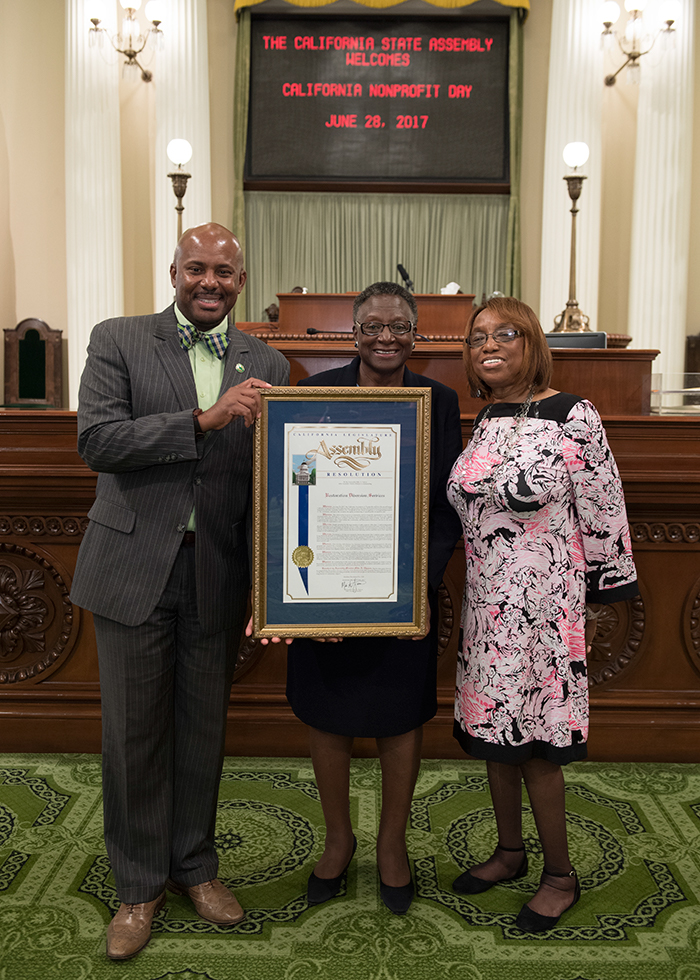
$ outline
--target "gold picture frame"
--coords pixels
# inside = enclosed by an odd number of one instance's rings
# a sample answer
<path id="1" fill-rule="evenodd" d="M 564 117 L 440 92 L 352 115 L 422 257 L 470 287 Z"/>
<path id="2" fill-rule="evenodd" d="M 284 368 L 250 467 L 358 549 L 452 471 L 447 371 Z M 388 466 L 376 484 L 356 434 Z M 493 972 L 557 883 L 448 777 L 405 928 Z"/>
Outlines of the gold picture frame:
<path id="1" fill-rule="evenodd" d="M 430 489 L 430 388 L 276 387 L 261 390 L 262 413 L 255 430 L 253 490 L 253 635 L 257 638 L 269 637 L 422 636 L 428 632 L 427 574 L 428 560 L 428 513 Z"/>

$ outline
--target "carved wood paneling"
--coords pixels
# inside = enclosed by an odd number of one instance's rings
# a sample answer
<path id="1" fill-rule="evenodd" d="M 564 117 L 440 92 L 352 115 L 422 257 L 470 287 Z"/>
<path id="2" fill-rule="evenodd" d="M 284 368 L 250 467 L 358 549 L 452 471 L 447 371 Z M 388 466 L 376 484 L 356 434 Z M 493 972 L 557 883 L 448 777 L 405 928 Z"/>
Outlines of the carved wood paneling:
<path id="1" fill-rule="evenodd" d="M 649 523 L 643 522 L 631 524 L 631 534 L 633 542 L 648 542 L 656 544 L 694 544 L 700 542 L 700 523 L 667 523 L 659 522 Z"/>
<path id="2" fill-rule="evenodd" d="M 38 682 L 58 668 L 70 654 L 75 643 L 80 613 L 71 603 L 65 577 L 46 553 L 25 546 L 0 542 L 0 686 Z"/>
<path id="3" fill-rule="evenodd" d="M 32 516 L 10 515 L 0 515 L 0 536 L 22 536 L 26 535 L 37 536 L 47 535 L 56 536 L 82 537 L 87 527 L 88 521 L 87 516 L 77 516 L 63 517 L 53 516 L 47 517 L 36 515 Z"/>
<path id="4" fill-rule="evenodd" d="M 591 759 L 696 761 L 700 756 L 700 468 L 700 420 L 691 418 L 604 416 L 604 424 L 623 479 L 643 600 L 615 605 L 605 611 L 589 662 L 591 681 Z M 100 702 L 95 642 L 90 615 L 69 607 L 70 579 L 94 494 L 95 478 L 76 454 L 76 415 L 68 412 L 0 412 L 0 630 L 4 660 L 0 661 L 0 742 L 7 751 L 100 751 Z M 286 649 L 242 642 L 231 700 L 227 751 L 251 755 L 308 753 L 307 730 L 293 715 L 285 699 Z M 426 726 L 424 752 L 427 757 L 463 757 L 451 733 L 456 654 L 464 576 L 463 547 L 458 545 L 439 595 L 438 716 Z M 439 378 L 436 362 L 443 345 L 424 345 L 419 369 Z M 357 753 L 371 756 L 376 750 L 374 740 L 358 740 Z M 473 415 L 463 414 L 464 436 L 468 435 Z M 462 411 L 468 413 L 469 396 L 462 390 Z M 458 351 L 448 357 L 459 367 Z"/>
<path id="5" fill-rule="evenodd" d="M 596 632 L 591 651 L 587 658 L 589 687 L 603 687 L 613 680 L 618 680 L 637 655 L 644 636 L 645 626 L 645 608 L 641 596 L 633 600 L 603 606 L 598 620 Z"/>

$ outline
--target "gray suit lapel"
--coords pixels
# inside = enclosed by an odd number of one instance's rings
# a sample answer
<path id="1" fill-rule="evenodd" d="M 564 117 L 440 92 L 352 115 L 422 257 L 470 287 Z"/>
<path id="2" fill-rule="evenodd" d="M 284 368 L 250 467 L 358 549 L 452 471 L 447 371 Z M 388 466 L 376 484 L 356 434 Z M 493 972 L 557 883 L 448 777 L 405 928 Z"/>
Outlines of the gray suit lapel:
<path id="1" fill-rule="evenodd" d="M 197 408 L 197 394 L 189 356 L 180 344 L 177 332 L 177 323 L 173 306 L 158 315 L 154 332 L 156 353 L 171 384 L 182 409 Z"/>
<path id="2" fill-rule="evenodd" d="M 231 324 L 228 331 L 229 343 L 225 357 L 224 371 L 220 393 L 254 376 L 250 362 L 249 345 L 247 337 L 239 331 Z"/>

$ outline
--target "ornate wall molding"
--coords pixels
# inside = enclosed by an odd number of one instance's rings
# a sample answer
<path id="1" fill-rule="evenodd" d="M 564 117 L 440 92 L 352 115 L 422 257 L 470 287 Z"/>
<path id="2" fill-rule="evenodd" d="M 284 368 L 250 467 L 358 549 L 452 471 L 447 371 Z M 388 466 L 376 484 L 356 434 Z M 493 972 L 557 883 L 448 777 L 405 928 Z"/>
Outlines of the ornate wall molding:
<path id="1" fill-rule="evenodd" d="M 630 663 L 638 654 L 645 630 L 645 609 L 643 599 L 639 596 L 636 599 L 604 606 L 599 617 L 595 640 L 588 658 L 589 688 L 600 687 L 619 677 L 628 667 Z"/>
<path id="2" fill-rule="evenodd" d="M 74 538 L 83 536 L 88 524 L 88 518 L 84 516 L 47 517 L 35 515 L 29 516 L 0 514 L 0 536 L 11 535 L 17 536 L 28 535 L 68 536 Z"/>
<path id="3" fill-rule="evenodd" d="M 649 542 L 657 544 L 663 544 L 670 543 L 675 544 L 686 543 L 691 544 L 700 542 L 700 523 L 678 523 L 650 522 L 648 523 L 635 523 L 631 525 L 631 536 L 633 542 Z"/>
<path id="4" fill-rule="evenodd" d="M 70 654 L 77 640 L 80 611 L 71 604 L 65 575 L 55 567 L 51 558 L 45 553 L 22 545 L 0 542 L 0 688 L 12 684 L 34 684 L 61 666 Z"/>

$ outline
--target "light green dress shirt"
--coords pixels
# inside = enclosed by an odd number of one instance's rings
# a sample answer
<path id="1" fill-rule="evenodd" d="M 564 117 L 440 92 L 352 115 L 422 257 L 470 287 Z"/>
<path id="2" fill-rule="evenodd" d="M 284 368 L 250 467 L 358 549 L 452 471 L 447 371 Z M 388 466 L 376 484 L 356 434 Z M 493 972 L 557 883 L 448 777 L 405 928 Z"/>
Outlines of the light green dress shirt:
<path id="1" fill-rule="evenodd" d="M 188 352 L 197 392 L 198 405 L 204 412 L 214 405 L 218 399 L 223 379 L 225 358 L 219 359 L 204 343 L 200 342 L 191 347 Z M 178 322 L 184 325 L 194 326 L 182 313 L 175 303 L 175 312 Z M 195 531 L 195 513 L 193 508 L 186 530 Z M 224 332 L 227 328 L 227 317 L 221 323 L 211 329 L 215 332 Z"/>

